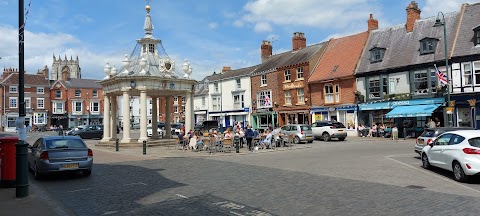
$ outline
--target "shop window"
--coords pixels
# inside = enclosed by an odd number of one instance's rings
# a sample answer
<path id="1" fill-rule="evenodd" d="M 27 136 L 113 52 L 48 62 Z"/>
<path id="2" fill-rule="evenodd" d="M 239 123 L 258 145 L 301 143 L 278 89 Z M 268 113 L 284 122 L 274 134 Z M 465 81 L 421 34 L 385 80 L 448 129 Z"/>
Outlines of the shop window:
<path id="1" fill-rule="evenodd" d="M 7 127 L 16 127 L 16 123 L 15 125 L 17 117 L 7 117 Z"/>
<path id="2" fill-rule="evenodd" d="M 369 98 L 380 98 L 380 81 L 379 77 L 369 78 Z"/>
<path id="3" fill-rule="evenodd" d="M 457 108 L 457 116 L 458 126 L 461 127 L 471 127 L 471 109 L 469 108 Z"/>
<path id="4" fill-rule="evenodd" d="M 46 114 L 44 113 L 35 113 L 34 116 L 34 124 L 46 124 Z"/>

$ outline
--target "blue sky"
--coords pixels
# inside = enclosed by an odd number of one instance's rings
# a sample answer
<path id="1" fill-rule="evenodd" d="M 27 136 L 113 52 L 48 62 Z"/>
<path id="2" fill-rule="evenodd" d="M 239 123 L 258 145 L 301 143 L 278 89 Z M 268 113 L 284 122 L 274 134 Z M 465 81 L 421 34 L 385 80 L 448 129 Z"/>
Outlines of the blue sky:
<path id="1" fill-rule="evenodd" d="M 162 41 L 166 51 L 179 65 L 183 63 L 183 59 L 189 59 L 193 68 L 192 77 L 199 80 L 227 65 L 234 69 L 260 64 L 260 45 L 262 40 L 273 40 L 273 54 L 292 50 L 291 38 L 294 31 L 304 32 L 307 39 L 307 45 L 318 43 L 333 37 L 339 37 L 367 30 L 367 20 L 371 12 L 379 22 L 380 28 L 405 23 L 406 17 L 405 7 L 411 2 L 407 0 L 269 0 L 204 0 L 200 1 L 186 0 L 152 0 L 150 4 L 154 28 L 154 36 Z M 33 73 L 47 65 L 51 67 L 53 53 L 57 56 L 79 56 L 83 78 L 103 79 L 103 67 L 106 62 L 120 66 L 124 54 L 131 52 L 136 44 L 135 40 L 144 36 L 143 28 L 146 0 L 83 0 L 79 1 L 61 0 L 32 0 L 26 26 L 25 51 L 25 66 L 28 73 Z M 18 0 L 0 0 L 0 63 L 0 67 L 18 67 Z M 433 17 L 440 11 L 444 12 L 459 11 L 462 3 L 479 2 L 468 0 L 418 0 L 417 2 L 422 11 L 421 18 Z M 25 5 L 29 4 L 30 0 L 25 0 Z"/>

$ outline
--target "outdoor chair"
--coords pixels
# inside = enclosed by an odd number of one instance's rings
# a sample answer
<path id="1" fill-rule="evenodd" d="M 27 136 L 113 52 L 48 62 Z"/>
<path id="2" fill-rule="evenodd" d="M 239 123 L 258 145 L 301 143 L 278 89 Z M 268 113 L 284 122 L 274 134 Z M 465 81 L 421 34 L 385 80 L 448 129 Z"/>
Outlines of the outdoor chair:
<path id="1" fill-rule="evenodd" d="M 185 139 L 183 140 L 178 139 L 180 138 L 176 138 L 175 141 L 175 146 L 176 146 L 182 150 L 183 151 L 185 150 L 186 144 L 187 143 Z"/>
<path id="2" fill-rule="evenodd" d="M 230 153 L 232 151 L 232 147 L 233 141 L 232 139 L 224 139 L 223 142 L 222 150 L 225 152 L 226 152 L 227 148 Z"/>

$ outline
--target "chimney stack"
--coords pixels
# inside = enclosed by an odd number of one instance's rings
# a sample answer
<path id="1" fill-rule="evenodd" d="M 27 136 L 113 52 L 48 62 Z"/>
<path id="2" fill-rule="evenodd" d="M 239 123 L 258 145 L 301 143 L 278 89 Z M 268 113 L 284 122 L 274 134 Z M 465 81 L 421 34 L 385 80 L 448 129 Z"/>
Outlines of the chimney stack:
<path id="1" fill-rule="evenodd" d="M 227 66 L 223 66 L 222 73 L 224 73 L 231 70 L 231 67 Z"/>
<path id="2" fill-rule="evenodd" d="M 296 32 L 293 34 L 292 41 L 292 46 L 294 51 L 297 50 L 299 50 L 306 47 L 306 39 L 304 35 L 304 33 L 300 32 Z"/>
<path id="3" fill-rule="evenodd" d="M 270 41 L 264 40 L 263 41 L 261 45 L 261 56 L 262 62 L 263 62 L 269 58 L 272 54 L 272 46 Z"/>
<path id="4" fill-rule="evenodd" d="M 408 32 L 412 32 L 414 28 L 415 21 L 419 19 L 420 19 L 420 15 L 421 11 L 418 7 L 418 4 L 414 1 L 412 1 L 408 6 L 406 9 L 407 13 L 406 31 Z"/>
<path id="5" fill-rule="evenodd" d="M 370 14 L 370 17 L 368 21 L 368 31 L 370 31 L 378 29 L 378 20 L 377 20 L 373 18 L 373 14 Z"/>

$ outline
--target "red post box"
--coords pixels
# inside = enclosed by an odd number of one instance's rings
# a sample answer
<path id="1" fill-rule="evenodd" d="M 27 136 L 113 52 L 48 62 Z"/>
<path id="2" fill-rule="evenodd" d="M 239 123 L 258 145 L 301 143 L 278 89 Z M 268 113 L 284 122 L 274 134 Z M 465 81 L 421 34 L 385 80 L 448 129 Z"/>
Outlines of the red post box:
<path id="1" fill-rule="evenodd" d="M 18 137 L 12 136 L 8 136 L 6 137 L 0 137 L 0 186 L 5 187 L 15 187 L 16 175 L 16 146 L 15 146 L 18 141 Z"/>

